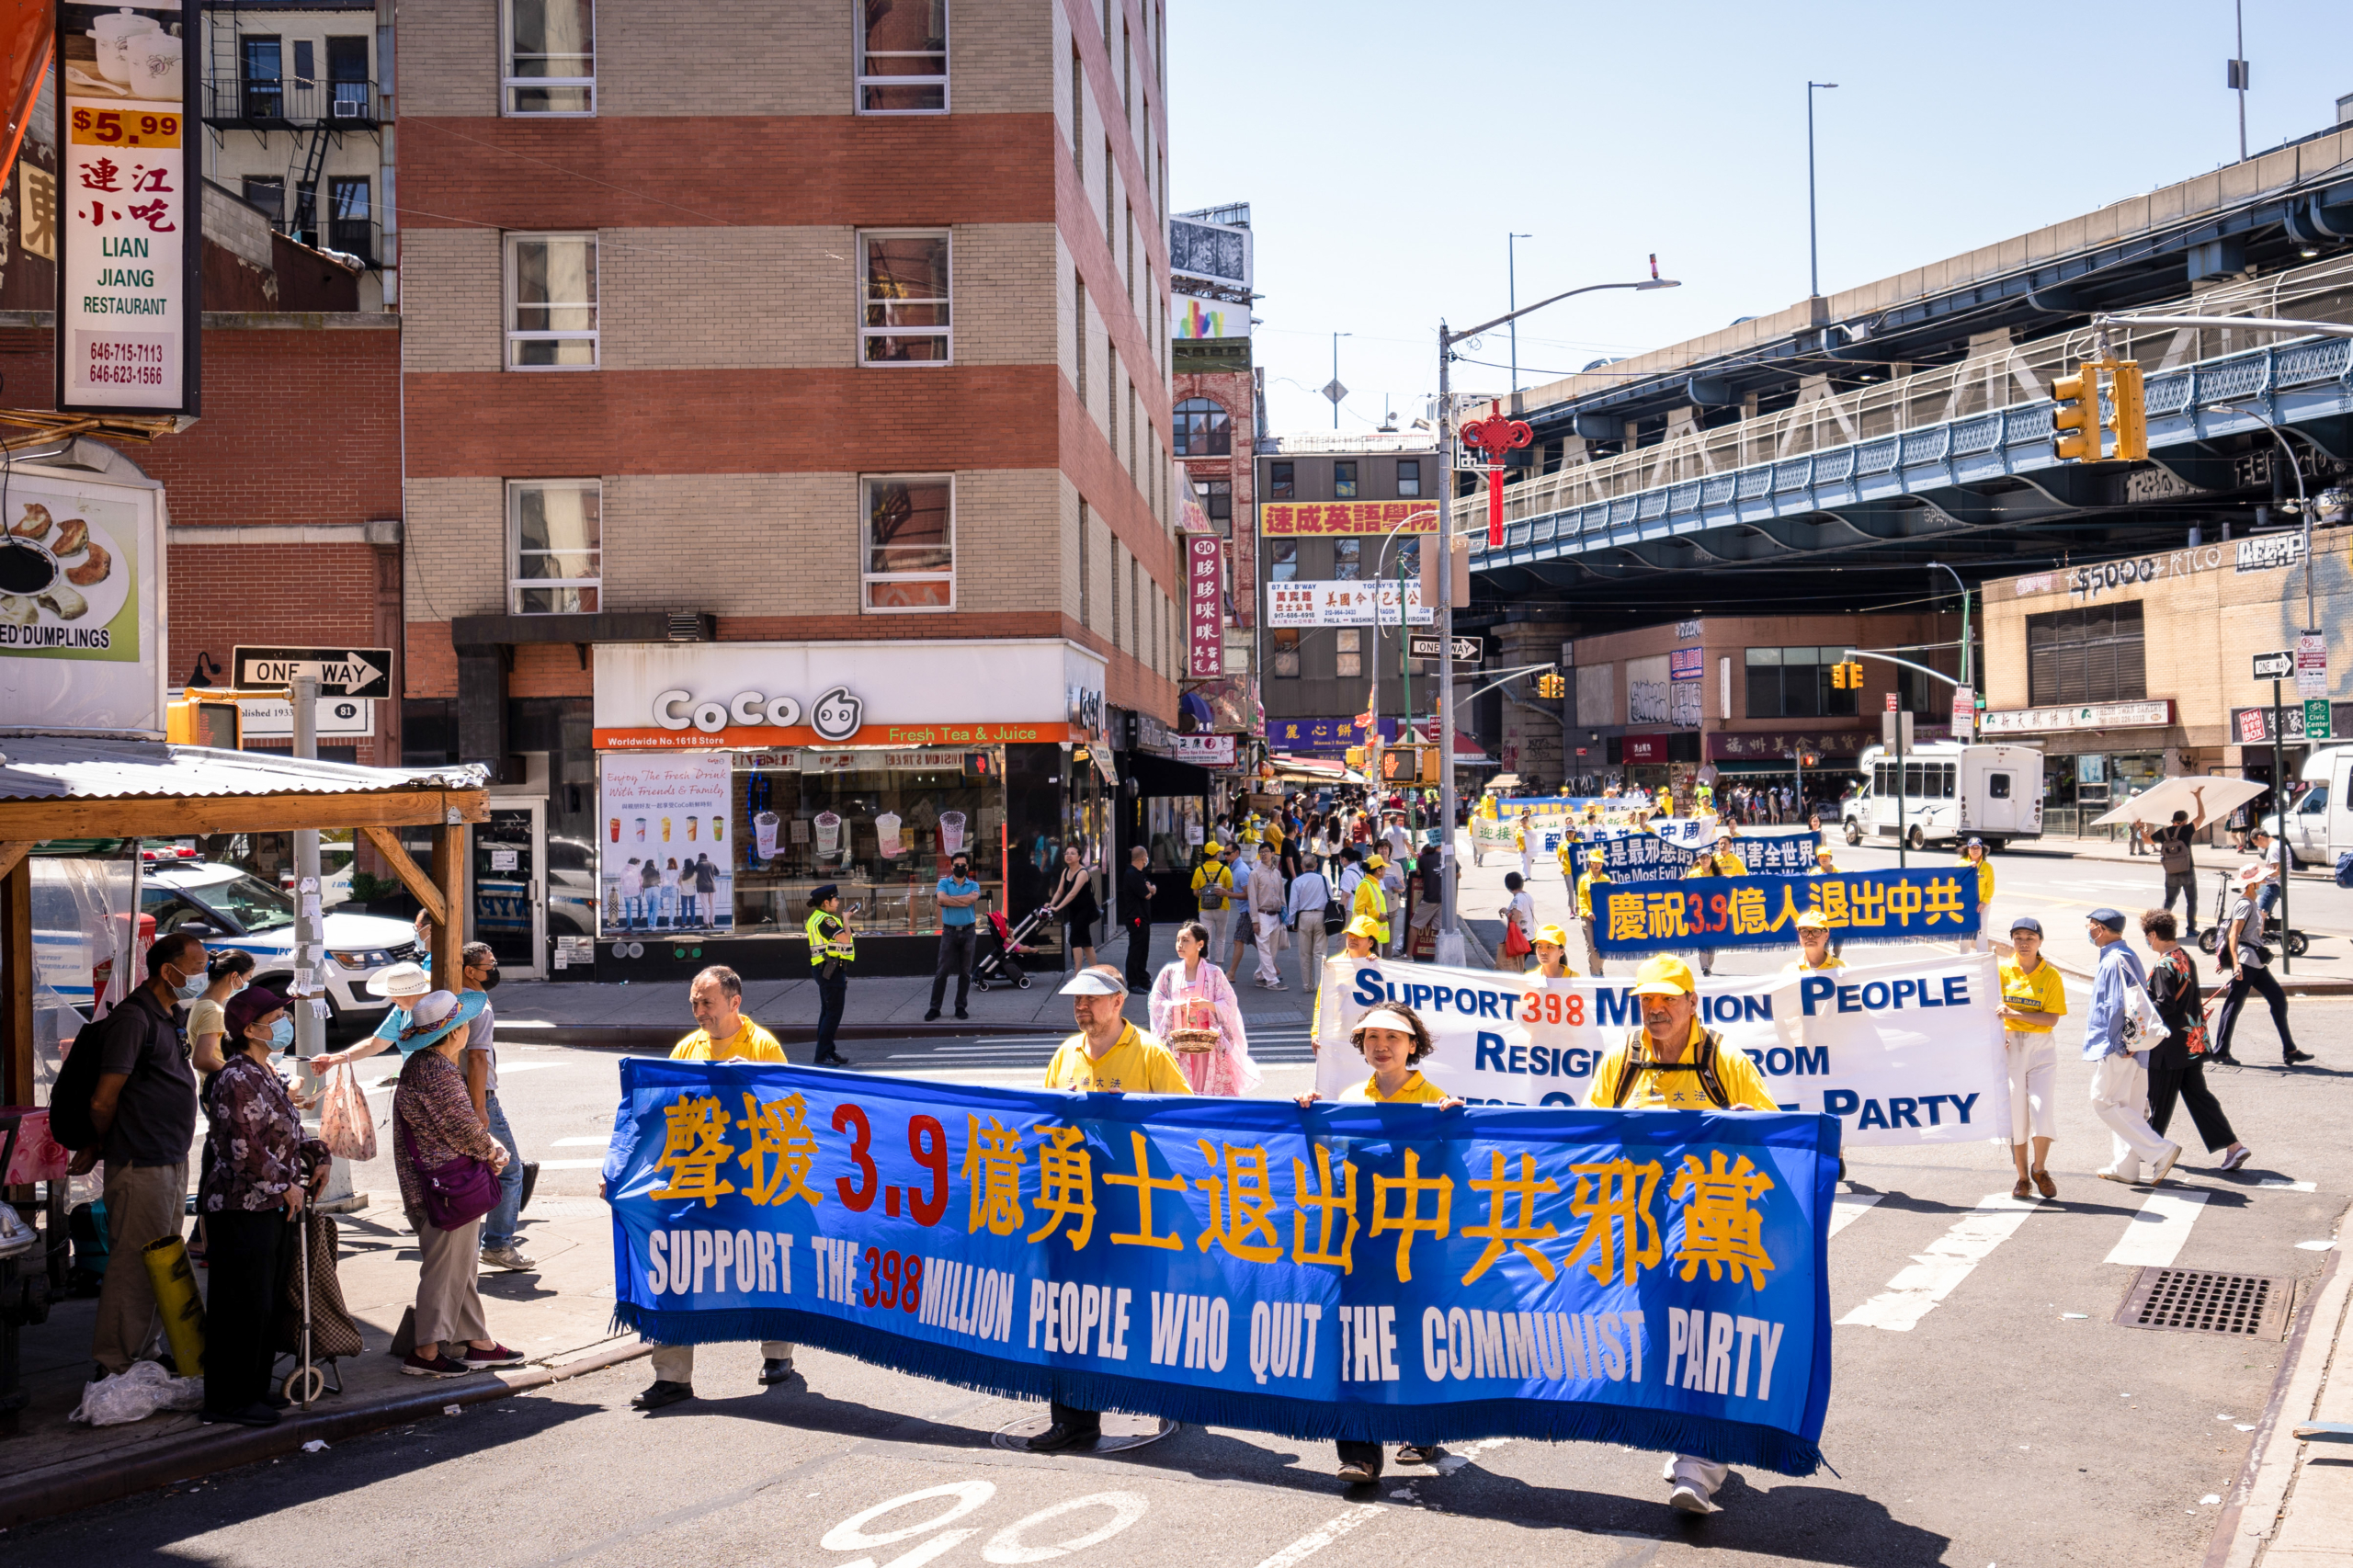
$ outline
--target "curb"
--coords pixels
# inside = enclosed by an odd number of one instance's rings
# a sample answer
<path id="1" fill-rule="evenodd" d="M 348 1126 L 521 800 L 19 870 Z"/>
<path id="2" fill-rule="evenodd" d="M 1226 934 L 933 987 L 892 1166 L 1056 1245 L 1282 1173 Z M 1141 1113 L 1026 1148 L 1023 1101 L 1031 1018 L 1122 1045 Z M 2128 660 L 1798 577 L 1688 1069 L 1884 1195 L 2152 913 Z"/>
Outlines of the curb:
<path id="1" fill-rule="evenodd" d="M 2298 1314 L 2255 1440 L 2219 1519 L 2204 1562 L 2205 1568 L 2247 1568 L 2257 1560 L 2279 1528 L 2302 1446 L 2290 1436 L 2274 1449 L 2283 1416 L 2290 1428 L 2312 1410 L 2333 1360 L 2337 1334 L 2353 1275 L 2338 1268 L 2342 1252 L 2331 1252 L 2328 1266 Z M 2315 1344 L 2314 1330 L 2321 1354 L 2308 1358 L 2305 1352 Z"/>
<path id="2" fill-rule="evenodd" d="M 308 1440 L 335 1441 L 438 1415 L 449 1406 L 488 1403 L 607 1369 L 649 1354 L 652 1346 L 641 1340 L 552 1367 L 529 1368 L 511 1376 L 493 1375 L 488 1381 L 460 1388 L 433 1382 L 417 1391 L 359 1406 L 288 1415 L 271 1428 L 196 1426 L 178 1437 L 96 1471 L 66 1465 L 15 1473 L 0 1481 L 0 1530 L 86 1508 L 175 1483 L 299 1451 Z"/>

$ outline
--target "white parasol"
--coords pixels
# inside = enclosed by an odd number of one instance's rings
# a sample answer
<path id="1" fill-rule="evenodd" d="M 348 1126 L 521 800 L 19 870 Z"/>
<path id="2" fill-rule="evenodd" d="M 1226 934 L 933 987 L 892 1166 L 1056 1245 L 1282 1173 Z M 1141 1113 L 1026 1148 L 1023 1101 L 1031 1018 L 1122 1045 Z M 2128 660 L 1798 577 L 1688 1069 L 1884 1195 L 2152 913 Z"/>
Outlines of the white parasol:
<path id="1" fill-rule="evenodd" d="M 2222 820 L 2240 805 L 2265 793 L 2268 787 L 2258 781 L 2236 778 L 2178 777 L 2165 779 L 2116 806 L 2088 825 L 2097 826 L 2137 822 L 2161 825 L 2169 823 L 2175 811 L 2188 812 L 2194 822 L 2201 815 L 2209 824 Z"/>

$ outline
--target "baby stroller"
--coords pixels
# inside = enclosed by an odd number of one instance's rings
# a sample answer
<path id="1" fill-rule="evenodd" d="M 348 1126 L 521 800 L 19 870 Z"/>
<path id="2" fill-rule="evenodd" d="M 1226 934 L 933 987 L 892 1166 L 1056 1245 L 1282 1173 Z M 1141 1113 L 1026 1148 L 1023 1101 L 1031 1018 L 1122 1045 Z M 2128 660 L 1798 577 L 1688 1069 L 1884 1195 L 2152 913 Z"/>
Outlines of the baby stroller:
<path id="1" fill-rule="evenodd" d="M 1020 965 L 1019 957 L 1035 953 L 1036 949 L 1027 945 L 1027 939 L 1051 915 L 1051 910 L 1041 907 L 1015 926 L 1010 926 L 1005 915 L 992 907 L 985 915 L 990 936 L 984 937 L 973 973 L 973 988 L 985 992 L 995 984 L 1029 990 L 1032 981 Z"/>

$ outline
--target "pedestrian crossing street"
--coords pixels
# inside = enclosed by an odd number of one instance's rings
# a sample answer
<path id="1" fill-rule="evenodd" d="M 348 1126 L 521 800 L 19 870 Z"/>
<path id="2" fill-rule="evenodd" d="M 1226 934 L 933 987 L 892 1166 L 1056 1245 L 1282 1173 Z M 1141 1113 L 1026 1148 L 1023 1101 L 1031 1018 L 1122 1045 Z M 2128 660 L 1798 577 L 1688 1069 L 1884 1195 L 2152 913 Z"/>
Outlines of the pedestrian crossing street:
<path id="1" fill-rule="evenodd" d="M 1043 1071 L 1069 1030 L 948 1040 L 935 1041 L 843 1042 L 843 1050 L 856 1065 L 900 1074 L 933 1071 Z M 1313 1059 L 1308 1028 L 1303 1023 L 1251 1028 L 1248 1035 L 1251 1057 L 1262 1066 L 1309 1065 Z"/>

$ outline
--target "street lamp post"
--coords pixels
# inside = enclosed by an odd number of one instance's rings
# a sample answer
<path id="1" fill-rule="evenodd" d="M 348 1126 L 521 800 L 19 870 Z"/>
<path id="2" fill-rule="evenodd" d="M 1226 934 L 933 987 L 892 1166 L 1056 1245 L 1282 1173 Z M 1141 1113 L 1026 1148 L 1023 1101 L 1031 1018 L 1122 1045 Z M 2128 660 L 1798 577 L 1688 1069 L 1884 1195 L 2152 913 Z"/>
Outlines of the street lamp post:
<path id="1" fill-rule="evenodd" d="M 1516 311 L 1516 239 L 1522 237 L 1535 237 L 1531 234 L 1510 233 L 1507 236 L 1507 308 Z M 1509 330 L 1510 388 L 1515 393 L 1518 390 L 1517 343 L 1517 324 L 1513 322 Z"/>
<path id="2" fill-rule="evenodd" d="M 1442 318 L 1438 329 L 1440 473 L 1446 491 L 1440 509 L 1440 568 L 1434 623 L 1440 647 L 1438 699 L 1440 789 L 1440 839 L 1441 922 L 1435 956 L 1440 964 L 1460 965 L 1464 960 L 1464 947 L 1458 914 L 1459 874 L 1454 843 L 1456 811 L 1455 769 L 1456 700 L 1452 650 L 1452 550 L 1455 534 L 1451 519 L 1457 441 L 1450 381 L 1452 350 L 1456 344 L 1579 293 L 1614 289 L 1650 290 L 1680 286 L 1677 281 L 1657 278 L 1655 256 L 1652 257 L 1653 278 L 1637 281 L 1586 286 L 1564 291 L 1462 331 L 1450 331 Z"/>
<path id="3" fill-rule="evenodd" d="M 1336 331 L 1332 335 L 1332 378 L 1325 392 L 1332 405 L 1334 429 L 1337 431 L 1339 407 L 1344 394 L 1337 369 L 1337 343 L 1340 338 L 1354 334 Z"/>
<path id="4" fill-rule="evenodd" d="M 1839 85 L 1833 83 L 1817 83 L 1810 80 L 1807 85 L 1809 233 L 1811 295 L 1818 299 L 1821 295 L 1818 261 L 1818 231 L 1816 220 L 1815 138 L 1814 130 L 1814 95 L 1816 91 L 1835 89 Z"/>

